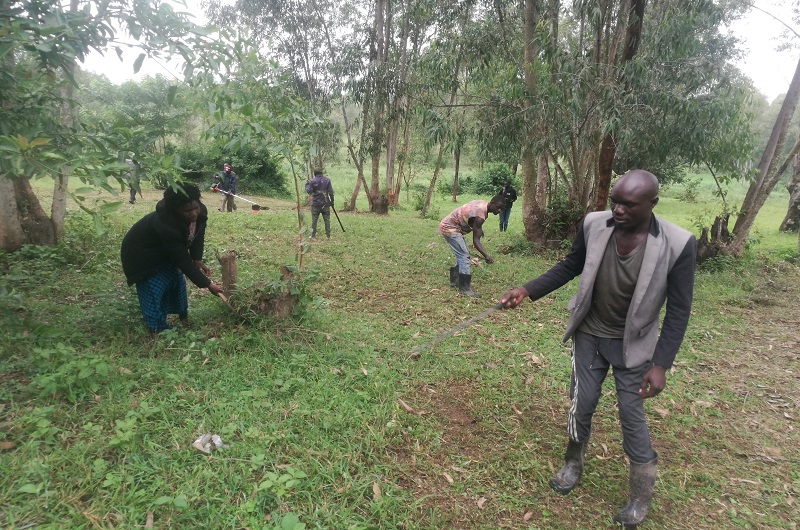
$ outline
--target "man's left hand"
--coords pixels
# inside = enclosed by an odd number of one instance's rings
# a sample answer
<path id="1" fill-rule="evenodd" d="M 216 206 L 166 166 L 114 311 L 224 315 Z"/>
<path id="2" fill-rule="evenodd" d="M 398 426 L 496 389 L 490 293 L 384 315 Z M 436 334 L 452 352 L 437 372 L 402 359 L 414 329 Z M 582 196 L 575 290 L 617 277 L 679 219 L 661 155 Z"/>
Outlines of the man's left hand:
<path id="1" fill-rule="evenodd" d="M 485 257 L 485 262 L 489 264 L 494 263 L 495 261 L 492 257 L 488 256 Z"/>
<path id="2" fill-rule="evenodd" d="M 666 387 L 666 368 L 656 365 L 654 365 L 644 374 L 639 391 L 639 395 L 644 399 L 656 396 L 658 394 Z"/>

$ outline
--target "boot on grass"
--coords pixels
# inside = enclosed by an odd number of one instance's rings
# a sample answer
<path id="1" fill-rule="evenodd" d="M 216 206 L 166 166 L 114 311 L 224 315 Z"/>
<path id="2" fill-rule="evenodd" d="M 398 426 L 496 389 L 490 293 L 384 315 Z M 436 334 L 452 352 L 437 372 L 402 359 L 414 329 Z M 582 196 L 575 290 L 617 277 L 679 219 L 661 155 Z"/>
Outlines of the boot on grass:
<path id="1" fill-rule="evenodd" d="M 470 297 L 477 298 L 480 296 L 471 290 L 471 275 L 467 274 L 459 274 L 459 293 Z"/>
<path id="2" fill-rule="evenodd" d="M 629 498 L 626 505 L 617 512 L 614 521 L 626 528 L 635 528 L 645 520 L 651 505 L 657 473 L 657 457 L 649 462 L 640 464 L 631 462 L 629 474 Z"/>
<path id="3" fill-rule="evenodd" d="M 459 275 L 458 268 L 457 266 L 455 267 L 450 267 L 449 271 L 450 273 L 450 287 L 453 288 L 457 288 L 459 285 Z"/>
<path id="4" fill-rule="evenodd" d="M 568 494 L 576 485 L 582 474 L 585 454 L 588 444 L 588 438 L 581 442 L 576 442 L 570 439 L 565 454 L 565 463 L 557 473 L 550 479 L 549 484 L 553 490 L 564 495 Z"/>

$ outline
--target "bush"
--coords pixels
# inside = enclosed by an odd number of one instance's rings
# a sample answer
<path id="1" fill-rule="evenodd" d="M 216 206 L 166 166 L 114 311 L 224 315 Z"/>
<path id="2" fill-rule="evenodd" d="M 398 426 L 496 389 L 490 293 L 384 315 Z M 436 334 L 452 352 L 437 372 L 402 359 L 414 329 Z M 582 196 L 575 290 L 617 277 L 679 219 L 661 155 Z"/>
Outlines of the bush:
<path id="1" fill-rule="evenodd" d="M 176 153 L 180 158 L 180 163 L 184 170 L 183 177 L 188 180 L 199 184 L 201 189 L 209 187 L 213 182 L 213 173 L 222 172 L 222 163 L 230 163 L 240 179 L 237 184 L 237 193 L 246 193 L 282 197 L 287 197 L 289 193 L 286 176 L 280 171 L 278 161 L 264 148 L 247 146 L 236 149 L 223 149 L 219 151 L 213 151 L 205 147 L 188 147 L 179 149 Z"/>
<path id="2" fill-rule="evenodd" d="M 677 199 L 682 202 L 691 203 L 698 202 L 700 179 L 688 179 L 683 181 L 683 190 L 677 194 Z"/>
<path id="3" fill-rule="evenodd" d="M 553 200 L 549 207 L 545 210 L 542 223 L 544 228 L 545 235 L 549 241 L 559 241 L 568 248 L 575 233 L 575 229 L 585 214 L 584 208 L 578 205 L 569 202 L 566 196 L 558 195 Z"/>
<path id="4" fill-rule="evenodd" d="M 484 170 L 475 177 L 473 182 L 471 178 L 469 180 L 470 191 L 482 195 L 489 195 L 494 196 L 502 186 L 505 180 L 509 180 L 516 189 L 517 186 L 512 171 L 506 164 L 500 163 L 490 163 L 485 166 Z"/>

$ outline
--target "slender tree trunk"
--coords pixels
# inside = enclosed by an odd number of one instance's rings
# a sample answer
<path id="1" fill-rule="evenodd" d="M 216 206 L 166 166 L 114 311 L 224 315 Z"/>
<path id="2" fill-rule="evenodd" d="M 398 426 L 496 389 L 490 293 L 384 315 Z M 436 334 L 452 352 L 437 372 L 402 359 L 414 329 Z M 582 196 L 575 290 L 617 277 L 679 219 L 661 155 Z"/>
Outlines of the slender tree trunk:
<path id="1" fill-rule="evenodd" d="M 396 180 L 395 197 L 399 199 L 401 183 L 402 182 L 406 163 L 410 152 L 409 144 L 410 122 L 410 113 L 406 113 L 404 117 L 403 134 L 403 141 L 401 149 L 401 154 L 398 167 L 398 177 Z"/>
<path id="2" fill-rule="evenodd" d="M 786 215 L 780 226 L 780 232 L 800 232 L 800 156 L 796 155 L 793 158 L 794 162 L 793 167 L 793 174 L 787 185 L 790 196 L 789 204 Z"/>
<path id="3" fill-rule="evenodd" d="M 461 152 L 460 148 L 456 148 L 454 152 L 454 176 L 452 192 L 452 202 L 457 202 L 457 198 L 459 185 L 459 178 L 460 158 Z"/>
<path id="4" fill-rule="evenodd" d="M 57 176 L 55 177 L 50 219 L 53 226 L 56 242 L 63 237 L 66 212 L 67 193 L 71 166 L 62 165 Z M 68 80 L 62 89 L 62 99 L 60 113 L 60 120 L 63 128 L 72 129 L 76 122 L 76 113 L 72 106 L 74 90 L 73 84 Z M 71 61 L 67 69 L 68 77 L 73 78 L 75 70 L 75 63 Z M 78 10 L 78 0 L 70 0 L 70 11 L 74 12 Z"/>
<path id="5" fill-rule="evenodd" d="M 774 188 L 780 177 L 776 169 L 777 164 L 776 155 L 782 151 L 788 129 L 800 96 L 800 60 L 799 60 L 793 77 L 758 167 L 758 176 L 750 186 L 740 209 L 733 231 L 733 241 L 724 251 L 733 255 L 741 255 L 753 224 L 757 215 L 770 193 Z"/>
<path id="6" fill-rule="evenodd" d="M 616 151 L 616 143 L 613 132 L 609 131 L 603 139 L 600 150 L 597 184 L 595 188 L 595 194 L 594 211 L 605 210 L 608 201 L 614 156 Z M 628 15 L 625 42 L 621 60 L 619 64 L 621 68 L 635 56 L 641 40 L 642 24 L 646 4 L 646 0 L 634 0 Z M 624 91 L 629 90 L 626 83 Z"/>
<path id="7" fill-rule="evenodd" d="M 365 189 L 370 197 L 370 211 L 376 212 L 376 208 L 380 208 L 384 201 L 380 200 L 380 161 L 384 144 L 384 113 L 386 106 L 387 84 L 388 80 L 385 70 L 385 49 L 388 45 L 385 40 L 386 22 L 386 11 L 390 6 L 390 0 L 375 0 L 375 15 L 373 31 L 376 37 L 371 55 L 372 59 L 370 68 L 374 83 L 375 109 L 372 118 L 373 123 L 372 128 L 370 146 L 371 168 L 371 180 L 370 187 Z"/>
<path id="8" fill-rule="evenodd" d="M 436 162 L 433 176 L 430 182 L 426 195 L 423 207 L 421 211 L 421 216 L 424 218 L 427 214 L 432 196 L 440 171 L 441 164 L 445 147 L 443 143 L 440 143 Z"/>

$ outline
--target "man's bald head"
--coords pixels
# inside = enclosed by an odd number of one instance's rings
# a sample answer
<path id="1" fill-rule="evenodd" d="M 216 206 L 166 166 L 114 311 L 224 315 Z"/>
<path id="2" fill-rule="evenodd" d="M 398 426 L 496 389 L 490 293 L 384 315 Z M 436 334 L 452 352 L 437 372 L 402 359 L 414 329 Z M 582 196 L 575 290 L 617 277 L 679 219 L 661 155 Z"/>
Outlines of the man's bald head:
<path id="1" fill-rule="evenodd" d="M 613 218 L 618 229 L 625 231 L 645 231 L 649 225 L 653 209 L 658 202 L 658 196 L 659 184 L 657 178 L 650 172 L 638 169 L 627 172 L 618 179 L 613 188 L 610 195 Z"/>
<path id="2" fill-rule="evenodd" d="M 627 172 L 618 179 L 614 186 L 614 190 L 621 191 L 624 189 L 627 194 L 632 194 L 644 200 L 650 200 L 657 197 L 659 189 L 659 183 L 657 177 L 648 171 L 640 169 L 635 169 Z"/>

